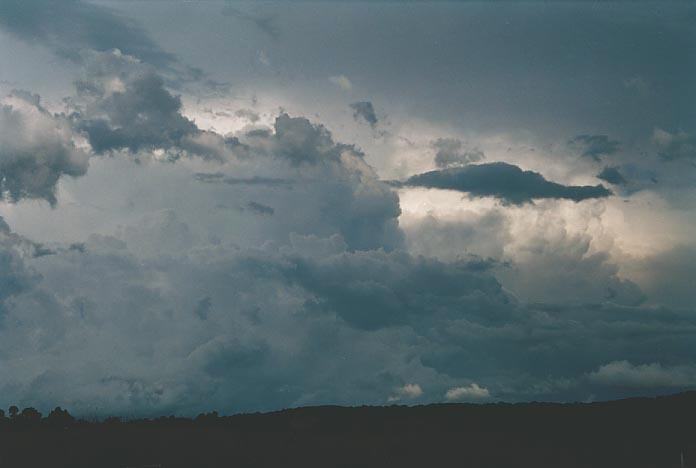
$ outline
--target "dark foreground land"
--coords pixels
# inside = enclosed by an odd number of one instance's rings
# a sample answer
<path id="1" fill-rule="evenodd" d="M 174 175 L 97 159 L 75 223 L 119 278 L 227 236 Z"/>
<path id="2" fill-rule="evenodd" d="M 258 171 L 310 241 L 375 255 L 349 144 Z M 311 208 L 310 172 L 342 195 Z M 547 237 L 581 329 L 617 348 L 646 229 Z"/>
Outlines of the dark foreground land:
<path id="1" fill-rule="evenodd" d="M 0 420 L 0 467 L 88 467 L 92 468 L 131 467 L 193 468 L 216 467 L 422 467 L 531 467 L 535 468 L 552 467 L 640 467 L 663 468 L 686 466 L 696 468 L 696 391 L 673 396 L 650 399 L 635 399 L 593 404 L 548 404 L 434 405 L 415 407 L 317 407 L 288 410 L 274 413 L 218 417 L 214 414 L 200 416 L 194 420 L 175 418 L 121 422 L 114 419 L 98 423 L 75 421 L 67 413 L 55 412 L 45 419 L 31 410 Z"/>

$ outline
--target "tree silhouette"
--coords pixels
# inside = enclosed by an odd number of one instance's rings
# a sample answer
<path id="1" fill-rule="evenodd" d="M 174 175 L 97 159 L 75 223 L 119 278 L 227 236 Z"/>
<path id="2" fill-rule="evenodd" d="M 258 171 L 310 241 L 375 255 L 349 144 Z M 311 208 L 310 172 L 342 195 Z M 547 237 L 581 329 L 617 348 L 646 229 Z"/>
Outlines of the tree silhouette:
<path id="1" fill-rule="evenodd" d="M 17 406 L 13 405 L 11 406 L 10 406 L 8 410 L 10 418 L 14 420 L 17 416 L 19 412 L 19 408 Z"/>
<path id="2" fill-rule="evenodd" d="M 68 411 L 64 410 L 60 407 L 57 407 L 51 411 L 45 420 L 49 424 L 55 426 L 66 427 L 74 423 L 75 420 L 72 415 L 70 415 Z"/>
<path id="3" fill-rule="evenodd" d="M 41 421 L 42 416 L 39 411 L 32 407 L 27 407 L 29 408 L 24 408 L 21 412 L 18 417 L 22 422 L 30 424 L 37 423 Z"/>

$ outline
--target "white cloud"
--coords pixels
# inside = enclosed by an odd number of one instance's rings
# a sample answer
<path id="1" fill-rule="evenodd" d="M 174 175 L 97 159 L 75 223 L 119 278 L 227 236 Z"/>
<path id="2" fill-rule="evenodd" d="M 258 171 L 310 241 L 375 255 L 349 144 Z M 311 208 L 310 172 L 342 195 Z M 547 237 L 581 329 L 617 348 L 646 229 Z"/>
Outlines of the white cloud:
<path id="1" fill-rule="evenodd" d="M 423 391 L 419 384 L 409 383 L 399 388 L 397 388 L 394 395 L 389 396 L 388 401 L 393 402 L 399 401 L 403 399 L 414 399 L 419 397 L 423 395 Z"/>
<path id="2" fill-rule="evenodd" d="M 665 367 L 658 363 L 635 365 L 624 359 L 623 361 L 614 361 L 601 366 L 595 371 L 588 375 L 590 381 L 604 385 L 639 388 L 670 387 L 687 387 L 696 386 L 696 366 L 681 366 Z"/>
<path id="3" fill-rule="evenodd" d="M 352 84 L 348 77 L 344 75 L 333 76 L 329 77 L 329 81 L 335 85 L 346 91 L 350 91 L 352 88 Z"/>
<path id="4" fill-rule="evenodd" d="M 491 396 L 489 390 L 485 387 L 480 387 L 477 383 L 473 383 L 468 386 L 454 387 L 447 390 L 445 397 L 448 401 L 471 400 L 480 400 L 487 399 Z"/>

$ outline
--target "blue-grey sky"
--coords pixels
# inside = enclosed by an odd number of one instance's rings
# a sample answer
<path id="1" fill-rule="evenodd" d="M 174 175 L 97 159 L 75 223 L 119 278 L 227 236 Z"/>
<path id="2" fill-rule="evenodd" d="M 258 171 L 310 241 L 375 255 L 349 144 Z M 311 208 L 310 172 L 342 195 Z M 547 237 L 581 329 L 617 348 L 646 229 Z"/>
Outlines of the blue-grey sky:
<path id="1" fill-rule="evenodd" d="M 696 8 L 688 2 L 389 2 L 0 0 L 0 373 L 0 405 L 64 406 L 81 415 L 193 414 L 214 409 L 226 413 L 304 405 L 550 400 L 581 401 L 675 392 L 696 387 L 696 85 Z"/>

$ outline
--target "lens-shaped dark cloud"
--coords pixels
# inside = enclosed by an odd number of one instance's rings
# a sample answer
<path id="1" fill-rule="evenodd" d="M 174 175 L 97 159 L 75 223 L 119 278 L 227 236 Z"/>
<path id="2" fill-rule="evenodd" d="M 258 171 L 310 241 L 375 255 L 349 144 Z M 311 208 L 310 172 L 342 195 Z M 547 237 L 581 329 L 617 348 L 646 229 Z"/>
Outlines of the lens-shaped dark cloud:
<path id="1" fill-rule="evenodd" d="M 428 172 L 410 177 L 404 182 L 395 184 L 416 187 L 421 187 L 453 190 L 467 193 L 475 197 L 494 197 L 513 204 L 521 204 L 544 198 L 567 199 L 578 202 L 587 199 L 608 197 L 613 193 L 601 185 L 593 186 L 568 186 L 546 180 L 541 174 L 531 171 L 525 171 L 514 165 L 501 162 L 496 162 Z"/>

